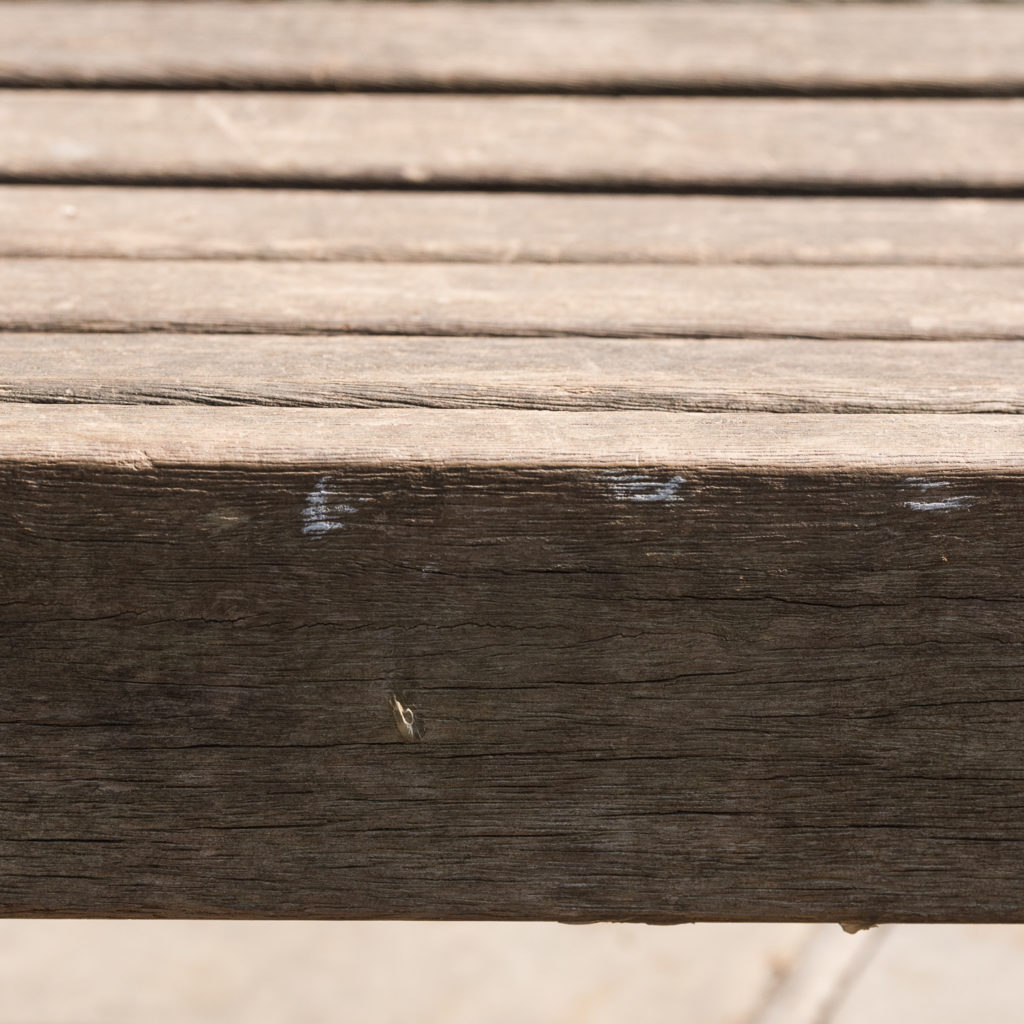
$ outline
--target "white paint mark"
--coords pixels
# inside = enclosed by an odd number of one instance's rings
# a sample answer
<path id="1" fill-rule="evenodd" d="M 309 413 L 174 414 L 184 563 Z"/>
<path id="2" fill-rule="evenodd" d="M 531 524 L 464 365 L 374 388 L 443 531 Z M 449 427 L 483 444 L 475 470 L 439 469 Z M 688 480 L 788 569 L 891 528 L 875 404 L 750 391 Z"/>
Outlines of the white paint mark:
<path id="1" fill-rule="evenodd" d="M 308 496 L 301 516 L 304 520 L 303 533 L 314 536 L 320 536 L 331 530 L 343 528 L 344 524 L 338 517 L 352 514 L 357 511 L 356 505 L 346 502 L 337 502 L 329 500 L 338 493 L 330 489 L 331 476 L 324 476 L 317 483 Z M 366 502 L 366 498 L 351 499 L 358 502 Z"/>
<path id="2" fill-rule="evenodd" d="M 952 497 L 937 501 L 907 501 L 903 503 L 904 507 L 919 511 L 926 511 L 945 512 L 957 509 L 970 507 L 975 497 L 970 495 Z"/>
<path id="3" fill-rule="evenodd" d="M 957 509 L 970 507 L 975 499 L 973 495 L 962 495 L 929 501 L 925 500 L 907 501 L 903 502 L 904 507 L 917 511 L 946 512 Z M 923 492 L 950 487 L 950 482 L 945 480 L 932 480 L 922 477 L 909 477 L 904 479 L 903 484 Z"/>
<path id="4" fill-rule="evenodd" d="M 926 478 L 920 477 L 908 477 L 902 482 L 909 486 L 916 487 L 921 490 L 926 490 L 938 488 L 949 487 L 950 483 L 947 481 L 931 481 Z"/>
<path id="5" fill-rule="evenodd" d="M 680 491 L 686 480 L 683 476 L 675 476 L 662 480 L 638 473 L 608 472 L 602 474 L 616 500 L 640 502 L 676 502 L 685 500 Z"/>

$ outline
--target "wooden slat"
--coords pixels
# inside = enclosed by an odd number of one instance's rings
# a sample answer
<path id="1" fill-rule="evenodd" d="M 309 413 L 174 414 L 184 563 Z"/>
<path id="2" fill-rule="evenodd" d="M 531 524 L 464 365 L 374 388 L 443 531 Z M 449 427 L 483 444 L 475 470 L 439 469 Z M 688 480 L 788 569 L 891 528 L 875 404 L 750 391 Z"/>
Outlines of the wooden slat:
<path id="1" fill-rule="evenodd" d="M 319 88 L 702 90 L 713 89 L 1024 91 L 1024 12 L 1016 5 L 813 4 L 573 3 L 332 3 L 280 0 L 259 3 L 201 0 L 185 3 L 74 0 L 26 3 L 10 0 L 0 4 L 0 83 L 252 86 Z"/>
<path id="2" fill-rule="evenodd" d="M 126 331 L 491 335 L 583 334 L 596 336 L 765 337 L 986 340 L 1024 339 L 1024 272 L 1021 268 L 558 265 L 407 264 L 196 261 L 63 260 L 54 258 L 0 260 L 0 328 L 12 331 Z"/>
<path id="3" fill-rule="evenodd" d="M 0 401 L 349 407 L 404 406 L 526 409 L 823 412 L 1024 412 L 1024 342 L 885 342 L 614 339 L 578 338 L 518 338 L 211 335 L 21 335 L 0 335 Z"/>
<path id="4" fill-rule="evenodd" d="M 853 199 L 757 197 L 430 192 L 41 186 L 0 186 L 0 256 L 307 259 L 318 260 L 534 262 L 616 262 L 1024 265 L 1024 201 L 975 199 Z"/>
<path id="5" fill-rule="evenodd" d="M 678 188 L 951 188 L 1019 190 L 1024 187 L 1024 100 L 866 100 L 806 99 L 400 96 L 0 90 L 0 179 L 397 184 Z"/>
<path id="6" fill-rule="evenodd" d="M 1013 415 L 868 414 L 848 417 L 740 412 L 720 415 L 660 412 L 567 412 L 493 410 L 388 410 L 155 407 L 101 405 L 65 406 L 7 403 L 0 405 L 0 459 L 7 465 L 124 465 L 192 468 L 241 466 L 316 467 L 323 465 L 434 467 L 480 466 L 513 469 L 534 465 L 589 469 L 630 464 L 643 471 L 687 465 L 713 471 L 724 468 L 821 473 L 824 482 L 843 470 L 860 473 L 1017 474 L 1024 472 L 1024 418 Z M 620 497 L 630 489 L 610 487 Z"/>
<path id="7" fill-rule="evenodd" d="M 1021 765 L 1019 520 L 1024 512 L 1024 421 L 1021 417 L 689 415 L 4 406 L 0 410 L 3 705 L 0 714 L 0 912 L 7 915 L 500 918 L 676 920 L 1021 920 Z M 414 705 L 415 740 L 402 740 L 392 700 Z"/>

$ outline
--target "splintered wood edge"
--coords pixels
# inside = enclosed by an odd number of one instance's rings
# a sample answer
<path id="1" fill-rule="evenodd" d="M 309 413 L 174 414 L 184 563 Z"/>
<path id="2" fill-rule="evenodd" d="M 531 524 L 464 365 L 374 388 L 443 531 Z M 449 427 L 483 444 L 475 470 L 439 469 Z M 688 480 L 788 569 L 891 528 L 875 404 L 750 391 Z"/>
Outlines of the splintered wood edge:
<path id="1" fill-rule="evenodd" d="M 830 476 L 856 472 L 897 473 L 1019 474 L 1024 471 L 1024 418 L 1012 415 L 985 416 L 916 414 L 843 416 L 808 414 L 734 413 L 725 414 L 442 410 L 366 410 L 18 405 L 0 405 L 0 464 L 44 467 L 56 465 L 116 465 L 151 471 L 162 466 L 238 466 L 298 468 L 338 465 L 535 468 L 715 468 L 774 473 L 792 470 Z"/>
<path id="2" fill-rule="evenodd" d="M 50 2 L 0 3 L 0 80 L 5 83 L 231 86 L 311 88 L 704 89 L 748 88 L 835 89 L 849 88 L 1011 90 L 1024 84 L 1024 11 L 1014 5 L 944 5 L 941 13 L 929 6 L 858 4 L 853 5 L 616 3 L 429 3 L 189 2 Z"/>
<path id="3" fill-rule="evenodd" d="M 0 185 L 0 256 L 420 261 L 541 262 L 634 262 L 995 265 L 1024 263 L 1024 201 L 969 199 L 859 199 L 699 196 L 292 190 Z"/>

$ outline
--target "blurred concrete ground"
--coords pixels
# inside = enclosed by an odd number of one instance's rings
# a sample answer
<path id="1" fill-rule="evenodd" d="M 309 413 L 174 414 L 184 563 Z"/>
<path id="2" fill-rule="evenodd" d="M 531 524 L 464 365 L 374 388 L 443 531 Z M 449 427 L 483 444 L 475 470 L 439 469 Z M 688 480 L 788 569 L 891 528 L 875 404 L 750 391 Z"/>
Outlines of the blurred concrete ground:
<path id="1" fill-rule="evenodd" d="M 904 1024 L 908 1021 L 1016 1023 L 1024 1019 L 1024 926 L 889 926 L 847 936 L 837 925 L 688 925 L 678 926 L 514 924 L 0 921 L 0 1024 L 121 1024 L 125 1022 L 297 1022 L 495 1024 L 587 1024 L 591 1022 L 731 1024 Z"/>

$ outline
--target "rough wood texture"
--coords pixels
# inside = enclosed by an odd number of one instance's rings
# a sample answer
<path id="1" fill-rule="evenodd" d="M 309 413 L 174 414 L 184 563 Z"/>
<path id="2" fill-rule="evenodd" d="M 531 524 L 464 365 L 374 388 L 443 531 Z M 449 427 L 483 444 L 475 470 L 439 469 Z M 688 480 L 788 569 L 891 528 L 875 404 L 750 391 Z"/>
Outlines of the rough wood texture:
<path id="1" fill-rule="evenodd" d="M 344 407 L 401 406 L 522 409 L 825 412 L 1024 412 L 1024 342 L 884 342 L 614 339 L 343 336 L 25 334 L 0 336 L 0 402 L 245 405 Z"/>
<path id="2" fill-rule="evenodd" d="M 1024 190 L 1024 100 L 908 100 L 335 95 L 1 90 L 0 95 L 0 180 L 72 180 L 136 182 L 244 182 L 330 184 L 628 188 L 887 189 Z"/>
<path id="3" fill-rule="evenodd" d="M 304 0 L 156 2 L 10 2 L 0 3 L 0 83 L 213 86 L 303 88 L 507 89 L 512 90 L 886 90 L 1011 92 L 1024 90 L 1024 12 L 1018 6 L 845 5 L 642 3 L 323 3 Z"/>
<path id="4" fill-rule="evenodd" d="M 1024 421 L 1020 417 L 824 416 L 70 408 L 0 407 L 3 702 L 0 729 L 0 913 L 18 915 L 632 919 L 1021 920 L 1020 636 L 1019 521 L 1024 511 Z M 414 707 L 423 737 L 403 742 L 388 704 L 393 694 Z"/>
<path id="5" fill-rule="evenodd" d="M 1024 202 L 1011 200 L 822 198 L 432 192 L 107 187 L 0 185 L 0 256 L 353 260 L 396 261 L 565 262 L 643 262 L 1024 265 Z"/>
<path id="6" fill-rule="evenodd" d="M 1021 654 L 1024 428 L 1024 412 L 1024 8 L 621 4 L 0 3 L 0 83 L 153 85 L 155 89 L 0 89 L 0 694 L 0 915 L 629 919 L 1024 921 Z M 383 95 L 315 89 L 376 89 L 761 93 L 756 96 Z M 834 193 L 822 202 L 701 197 L 515 195 L 527 191 Z M 990 196 L 971 203 L 840 199 L 886 193 Z M 364 185 L 377 196 L 327 191 Z"/>
<path id="7" fill-rule="evenodd" d="M 130 331 L 491 335 L 579 334 L 600 336 L 781 337 L 964 340 L 1024 339 L 1024 268 L 868 267 L 853 268 L 714 266 L 412 264 L 186 261 L 62 260 L 54 259 L 0 260 L 0 328 L 12 331 Z"/>

